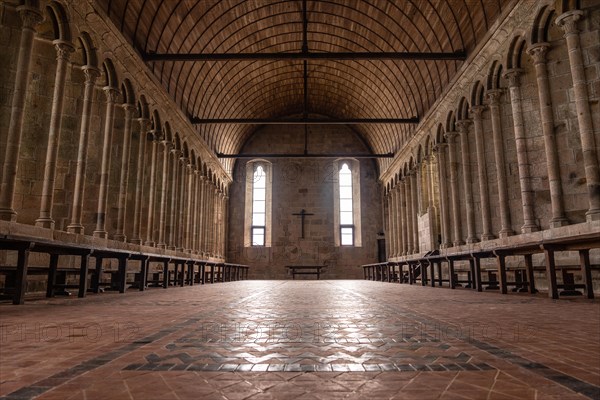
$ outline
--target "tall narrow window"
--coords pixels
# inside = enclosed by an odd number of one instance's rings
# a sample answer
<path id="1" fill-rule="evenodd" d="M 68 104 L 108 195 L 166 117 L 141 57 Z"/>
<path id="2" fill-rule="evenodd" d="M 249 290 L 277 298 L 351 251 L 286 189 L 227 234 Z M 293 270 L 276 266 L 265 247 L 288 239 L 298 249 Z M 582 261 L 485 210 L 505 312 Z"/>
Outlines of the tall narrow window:
<path id="1" fill-rule="evenodd" d="M 252 224 L 251 228 L 252 246 L 265 246 L 266 214 L 266 174 L 262 166 L 258 165 L 255 170 L 253 176 L 252 203 Z"/>
<path id="2" fill-rule="evenodd" d="M 247 161 L 246 168 L 246 183 L 244 237 L 244 247 L 258 246 L 271 247 L 272 193 L 272 165 L 267 160 L 257 160 Z"/>
<path id="3" fill-rule="evenodd" d="M 353 205 L 353 196 L 352 173 L 349 168 L 347 163 L 343 163 L 341 168 L 339 171 L 339 199 L 340 221 L 340 245 L 354 245 L 354 228 Z"/>

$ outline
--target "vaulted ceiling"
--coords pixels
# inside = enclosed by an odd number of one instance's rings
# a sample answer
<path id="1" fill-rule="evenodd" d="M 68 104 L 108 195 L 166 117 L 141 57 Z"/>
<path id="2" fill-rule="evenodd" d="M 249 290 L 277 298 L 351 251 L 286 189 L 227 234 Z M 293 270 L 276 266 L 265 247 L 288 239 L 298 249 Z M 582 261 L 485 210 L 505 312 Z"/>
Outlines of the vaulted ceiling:
<path id="1" fill-rule="evenodd" d="M 423 116 L 444 90 L 470 53 L 512 1 L 494 0 L 97 0 L 100 7 L 142 57 L 169 94 L 189 118 L 196 121 L 255 118 L 274 119 L 312 115 L 334 119 L 402 119 Z M 216 153 L 237 153 L 258 124 L 212 122 L 195 124 L 199 134 Z M 366 123 L 354 123 L 354 128 L 366 141 L 374 153 L 396 152 L 415 129 L 415 123 Z M 304 53 L 299 56 L 279 57 L 282 53 Z M 253 57 L 256 53 L 265 54 L 265 58 Z"/>

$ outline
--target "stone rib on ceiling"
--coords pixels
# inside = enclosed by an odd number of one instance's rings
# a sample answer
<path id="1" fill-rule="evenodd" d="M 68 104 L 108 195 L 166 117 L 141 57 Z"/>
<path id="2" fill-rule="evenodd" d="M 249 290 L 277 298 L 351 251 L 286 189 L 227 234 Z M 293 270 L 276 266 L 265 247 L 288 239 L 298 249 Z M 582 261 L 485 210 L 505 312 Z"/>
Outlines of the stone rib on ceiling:
<path id="1" fill-rule="evenodd" d="M 156 53 L 256 53 L 301 52 L 303 34 L 302 0 L 96 0 L 139 54 Z M 307 0 L 309 52 L 440 52 L 471 51 L 502 12 L 503 0 Z M 386 60 L 308 60 L 308 112 L 321 114 L 333 118 L 408 118 L 425 114 L 461 66 L 462 61 Z M 303 113 L 303 61 L 289 60 L 195 62 L 189 61 L 152 61 L 147 64 L 174 100 L 190 118 L 277 118 Z M 255 128 L 245 125 L 197 125 L 197 131 L 216 152 L 237 153 Z M 375 153 L 395 152 L 414 130 L 414 125 L 381 125 L 355 126 Z"/>

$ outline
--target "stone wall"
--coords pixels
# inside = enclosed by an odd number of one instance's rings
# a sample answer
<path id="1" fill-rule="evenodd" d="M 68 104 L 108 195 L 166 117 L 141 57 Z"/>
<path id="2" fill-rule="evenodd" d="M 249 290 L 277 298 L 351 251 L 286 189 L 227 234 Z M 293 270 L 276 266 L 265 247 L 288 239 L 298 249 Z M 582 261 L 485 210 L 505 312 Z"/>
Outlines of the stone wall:
<path id="1" fill-rule="evenodd" d="M 241 159 L 236 162 L 230 200 L 229 253 L 227 260 L 252 265 L 252 277 L 262 279 L 285 279 L 285 265 L 328 265 L 324 278 L 328 279 L 343 278 L 362 278 L 361 264 L 377 262 L 377 234 L 382 230 L 380 189 L 378 185 L 375 162 L 370 159 L 360 159 L 360 166 L 362 230 L 362 247 L 334 246 L 334 186 L 337 182 L 337 173 L 334 169 L 333 159 L 304 158 L 280 159 L 266 159 L 272 163 L 272 189 L 273 195 L 272 210 L 272 247 L 244 247 L 244 210 L 246 183 L 246 159 Z M 267 126 L 258 130 L 244 148 L 242 153 L 302 153 L 304 148 L 303 126 Z M 367 149 L 349 128 L 341 126 L 309 126 L 308 143 L 309 153 L 367 153 Z M 303 209 L 315 215 L 305 217 L 305 239 L 301 238 L 301 218 L 292 214 L 298 213 Z"/>

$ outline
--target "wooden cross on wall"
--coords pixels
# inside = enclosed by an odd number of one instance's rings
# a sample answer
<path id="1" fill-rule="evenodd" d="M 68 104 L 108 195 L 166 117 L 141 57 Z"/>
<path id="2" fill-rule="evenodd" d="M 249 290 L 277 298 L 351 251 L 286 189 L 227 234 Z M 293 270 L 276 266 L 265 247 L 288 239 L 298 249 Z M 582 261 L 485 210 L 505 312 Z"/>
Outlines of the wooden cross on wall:
<path id="1" fill-rule="evenodd" d="M 301 213 L 294 213 L 291 215 L 300 216 L 301 218 L 301 238 L 305 239 L 305 232 L 304 228 L 305 224 L 305 217 L 308 216 L 315 215 L 312 213 L 307 213 L 304 208 L 299 212 Z"/>

